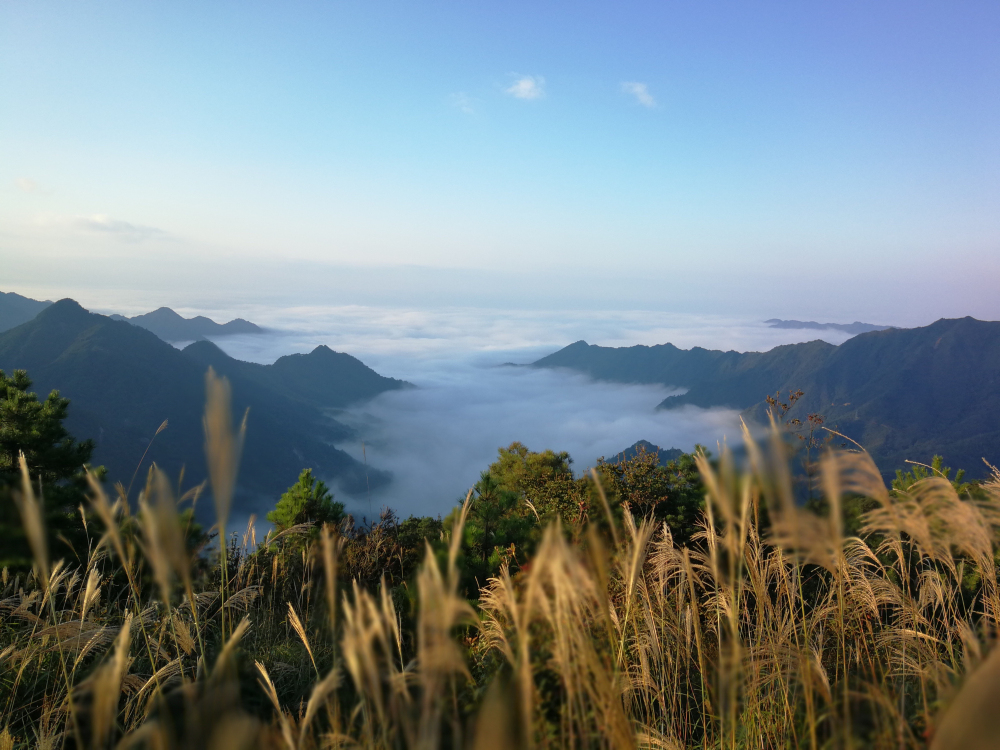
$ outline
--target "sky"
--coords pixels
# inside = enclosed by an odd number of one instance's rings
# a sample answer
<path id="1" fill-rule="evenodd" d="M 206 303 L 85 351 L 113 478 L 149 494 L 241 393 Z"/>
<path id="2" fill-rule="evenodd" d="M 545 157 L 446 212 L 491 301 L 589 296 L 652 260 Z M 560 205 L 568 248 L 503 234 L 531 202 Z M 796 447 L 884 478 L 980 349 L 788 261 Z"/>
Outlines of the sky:
<path id="1" fill-rule="evenodd" d="M 0 4 L 0 289 L 44 297 L 74 296 L 92 307 L 215 306 L 268 303 L 672 311 L 924 324 L 942 316 L 1000 317 L 1000 5 L 995 2 L 574 2 L 54 3 Z"/>

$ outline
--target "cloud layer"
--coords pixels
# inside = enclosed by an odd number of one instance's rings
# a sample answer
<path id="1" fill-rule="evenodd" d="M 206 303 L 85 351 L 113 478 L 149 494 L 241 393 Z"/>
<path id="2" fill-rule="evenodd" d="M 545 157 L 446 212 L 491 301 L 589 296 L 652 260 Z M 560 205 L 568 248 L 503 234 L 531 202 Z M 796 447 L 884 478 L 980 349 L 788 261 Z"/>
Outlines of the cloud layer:
<path id="1" fill-rule="evenodd" d="M 138 225 L 115 219 L 103 214 L 79 217 L 72 222 L 77 228 L 85 231 L 103 233 L 115 236 L 124 241 L 133 242 L 138 242 L 149 239 L 166 237 L 167 233 L 160 229 L 153 227 Z"/>
<path id="2" fill-rule="evenodd" d="M 505 361 L 528 362 L 580 338 L 611 345 L 672 342 L 685 347 L 759 349 L 820 336 L 839 342 L 848 337 L 837 332 L 772 329 L 753 321 L 641 312 L 576 311 L 418 310 L 359 307 L 311 308 L 209 310 L 180 308 L 183 315 L 201 313 L 220 320 L 242 315 L 271 329 L 271 335 L 225 337 L 217 341 L 231 356 L 268 363 L 286 353 L 308 351 L 320 342 L 352 354 L 382 373 L 414 382 L 418 389 L 391 392 L 335 416 L 357 428 L 358 441 L 337 446 L 372 466 L 394 472 L 394 481 L 371 496 L 372 512 L 386 504 L 403 514 L 446 514 L 496 456 L 497 448 L 519 440 L 534 450 L 568 450 L 578 472 L 642 439 L 664 446 L 690 450 L 698 441 L 712 448 L 723 438 L 737 439 L 739 432 L 735 413 L 723 410 L 656 411 L 655 406 L 674 391 L 662 386 L 599 383 L 573 372 L 502 366 Z M 339 494 L 352 513 L 369 514 L 368 498 Z"/>
<path id="3" fill-rule="evenodd" d="M 525 75 L 527 76 L 518 76 L 514 83 L 505 89 L 505 93 L 522 100 L 532 100 L 542 98 L 545 94 L 544 88 L 545 79 L 540 76 Z"/>
<path id="4" fill-rule="evenodd" d="M 393 482 L 370 497 L 373 511 L 388 505 L 402 514 L 447 514 L 496 456 L 498 448 L 519 440 L 533 450 L 568 450 L 578 473 L 593 465 L 600 456 L 611 456 L 643 438 L 662 446 L 691 450 L 698 441 L 714 448 L 717 441 L 738 436 L 738 421 L 734 411 L 690 409 L 677 412 L 656 411 L 656 403 L 675 392 L 663 387 L 597 383 L 581 375 L 565 371 L 475 365 L 470 362 L 449 362 L 413 375 L 419 388 L 385 394 L 339 418 L 353 424 L 365 440 L 368 464 L 393 471 Z M 354 512 L 369 513 L 367 497 L 342 497 Z M 362 460 L 360 440 L 357 445 L 339 446 Z"/>
<path id="5" fill-rule="evenodd" d="M 636 101 L 640 104 L 648 108 L 652 108 L 656 106 L 656 102 L 653 96 L 649 93 L 647 84 L 639 82 L 622 82 L 621 87 L 622 91 L 635 97 Z"/>

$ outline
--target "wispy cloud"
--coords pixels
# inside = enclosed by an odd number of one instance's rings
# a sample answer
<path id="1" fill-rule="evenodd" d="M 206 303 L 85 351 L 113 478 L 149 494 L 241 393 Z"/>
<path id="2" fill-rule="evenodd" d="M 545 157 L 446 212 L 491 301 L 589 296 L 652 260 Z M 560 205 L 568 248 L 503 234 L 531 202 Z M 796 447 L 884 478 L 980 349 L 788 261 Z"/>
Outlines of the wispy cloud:
<path id="1" fill-rule="evenodd" d="M 40 184 L 31 178 L 23 177 L 17 179 L 15 183 L 18 189 L 26 193 L 34 193 L 40 191 Z"/>
<path id="2" fill-rule="evenodd" d="M 649 93 L 647 84 L 639 82 L 622 82 L 621 87 L 622 91 L 635 97 L 638 103 L 648 108 L 652 108 L 656 106 L 656 102 L 653 96 Z"/>
<path id="3" fill-rule="evenodd" d="M 77 217 L 73 222 L 75 227 L 84 231 L 109 234 L 127 242 L 138 242 L 150 239 L 163 238 L 169 236 L 163 230 L 153 227 L 138 225 L 115 219 L 103 214 L 98 214 L 84 217 Z"/>
<path id="4" fill-rule="evenodd" d="M 526 100 L 531 100 L 541 98 L 545 95 L 544 89 L 545 79 L 540 76 L 525 75 L 517 77 L 513 84 L 504 90 L 504 92 L 516 98 Z"/>
<path id="5" fill-rule="evenodd" d="M 472 115 L 476 113 L 474 107 L 476 100 L 469 96 L 464 92 L 459 92 L 451 95 L 449 99 L 452 106 L 458 109 L 465 114 Z"/>

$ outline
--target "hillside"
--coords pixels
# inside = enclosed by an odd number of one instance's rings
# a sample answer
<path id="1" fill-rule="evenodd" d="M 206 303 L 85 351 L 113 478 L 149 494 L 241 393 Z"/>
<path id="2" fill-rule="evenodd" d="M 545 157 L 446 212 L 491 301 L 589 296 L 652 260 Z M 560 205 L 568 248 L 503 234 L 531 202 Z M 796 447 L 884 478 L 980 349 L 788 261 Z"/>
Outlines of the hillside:
<path id="1" fill-rule="evenodd" d="M 39 395 L 57 389 L 72 401 L 67 426 L 77 438 L 93 438 L 97 445 L 93 462 L 108 466 L 110 480 L 128 483 L 157 428 L 165 418 L 170 426 L 155 439 L 144 467 L 153 459 L 174 477 L 186 465 L 185 484 L 189 487 L 205 478 L 202 417 L 206 365 L 139 327 L 88 312 L 68 298 L 45 309 L 33 320 L 0 335 L 0 370 L 27 369 Z M 240 472 L 239 506 L 246 512 L 259 512 L 271 506 L 278 493 L 294 482 L 301 468 L 314 467 L 320 476 L 338 480 L 348 491 L 359 491 L 366 486 L 365 467 L 331 444 L 353 437 L 350 429 L 325 415 L 306 399 L 298 399 L 242 373 L 236 366 L 225 373 L 232 381 L 235 415 L 250 409 L 247 438 Z M 373 487 L 388 480 L 388 474 L 377 470 L 368 470 Z"/>
<path id="2" fill-rule="evenodd" d="M 890 473 L 907 459 L 928 462 L 933 454 L 941 453 L 950 465 L 966 468 L 974 476 L 984 475 L 983 457 L 995 464 L 1000 458 L 1000 323 L 966 319 L 940 320 L 925 328 L 885 330 L 860 334 L 837 347 L 820 341 L 778 347 L 763 353 L 720 352 L 701 349 L 681 350 L 671 345 L 606 348 L 578 342 L 536 362 L 533 366 L 573 368 L 600 379 L 622 382 L 657 383 L 689 389 L 685 394 L 664 399 L 661 408 L 724 406 L 743 410 L 746 416 L 762 424 L 765 418 L 764 397 L 777 391 L 802 390 L 806 393 L 796 406 L 794 416 L 803 418 L 810 413 L 823 414 L 827 423 L 867 447 L 883 470 Z"/>
<path id="3" fill-rule="evenodd" d="M 40 301 L 28 298 L 12 292 L 0 292 L 0 332 L 6 331 L 32 319 L 45 308 L 53 303 L 50 301 Z"/>
<path id="4" fill-rule="evenodd" d="M 639 454 L 640 450 L 650 453 L 656 453 L 660 465 L 666 466 L 669 462 L 681 457 L 685 453 L 680 449 L 674 448 L 664 449 L 645 440 L 640 440 L 629 447 L 608 459 L 611 461 L 628 461 L 633 459 Z"/>
<path id="5" fill-rule="evenodd" d="M 533 363 L 531 367 L 563 367 L 583 372 L 598 380 L 628 383 L 662 384 L 674 387 L 690 389 L 699 386 L 710 391 L 709 385 L 725 375 L 732 375 L 724 392 L 707 392 L 703 399 L 696 392 L 688 402 L 700 406 L 724 406 L 744 408 L 741 404 L 754 402 L 775 389 L 770 385 L 774 380 L 793 375 L 803 368 L 807 370 L 825 359 L 834 346 L 822 341 L 778 347 L 766 353 L 745 353 L 704 349 L 697 346 L 687 351 L 670 344 L 650 346 L 640 345 L 620 348 L 602 347 L 579 341 Z"/>
<path id="6" fill-rule="evenodd" d="M 162 307 L 149 313 L 128 318 L 121 316 L 110 316 L 117 320 L 123 320 L 150 331 L 165 341 L 170 342 L 196 340 L 208 336 L 219 336 L 239 334 L 252 334 L 261 333 L 262 329 L 254 323 L 238 318 L 224 324 L 220 324 L 204 316 L 184 318 L 169 307 Z"/>
<path id="7" fill-rule="evenodd" d="M 321 407 L 342 407 L 354 402 L 368 399 L 388 390 L 395 390 L 412 386 L 404 381 L 382 376 L 351 355 L 335 352 L 326 346 L 319 346 L 309 353 L 283 356 L 269 366 L 239 361 L 230 357 L 212 342 L 203 340 L 192 343 L 183 350 L 184 354 L 206 367 L 210 365 L 218 372 L 229 377 L 240 377 L 295 399 L 305 401 Z"/>
<path id="8" fill-rule="evenodd" d="M 240 318 L 221 324 L 203 316 L 184 318 L 169 307 L 162 307 L 151 312 L 129 318 L 121 315 L 109 315 L 112 320 L 128 322 L 150 331 L 165 341 L 172 342 L 195 340 L 210 336 L 214 337 L 229 335 L 262 333 L 263 329 L 253 323 Z M 0 292 L 0 332 L 8 330 L 31 320 L 44 309 L 53 304 L 50 300 L 39 301 L 14 293 Z"/>

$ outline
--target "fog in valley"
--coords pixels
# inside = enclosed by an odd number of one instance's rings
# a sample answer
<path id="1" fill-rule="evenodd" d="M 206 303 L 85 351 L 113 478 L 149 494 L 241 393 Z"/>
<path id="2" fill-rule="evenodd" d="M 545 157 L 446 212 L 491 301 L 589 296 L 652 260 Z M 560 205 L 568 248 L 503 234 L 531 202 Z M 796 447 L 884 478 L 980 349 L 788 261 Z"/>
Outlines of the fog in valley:
<path id="1" fill-rule="evenodd" d="M 603 383 L 569 371 L 538 369 L 522 366 L 577 340 L 616 346 L 670 342 L 680 346 L 762 351 L 777 345 L 821 338 L 838 344 L 848 337 L 838 331 L 778 330 L 752 320 L 643 311 L 529 311 L 458 308 L 433 310 L 333 306 L 329 307 L 193 309 L 178 308 L 184 315 L 207 314 L 220 321 L 241 315 L 268 328 L 267 334 L 223 337 L 215 341 L 233 357 L 268 364 L 284 354 L 308 351 L 320 344 L 354 355 L 381 373 L 412 382 L 417 388 L 388 392 L 333 416 L 357 430 L 358 440 L 337 446 L 371 466 L 393 473 L 392 483 L 360 496 L 348 496 L 333 484 L 338 498 L 357 516 L 376 514 L 385 506 L 402 514 L 446 515 L 496 456 L 498 448 L 518 440 L 533 450 L 568 451 L 578 473 L 643 439 L 666 448 L 692 449 L 699 442 L 716 451 L 720 440 L 739 440 L 738 414 L 726 409 L 659 411 L 654 407 L 673 391 L 664 386 Z"/>

